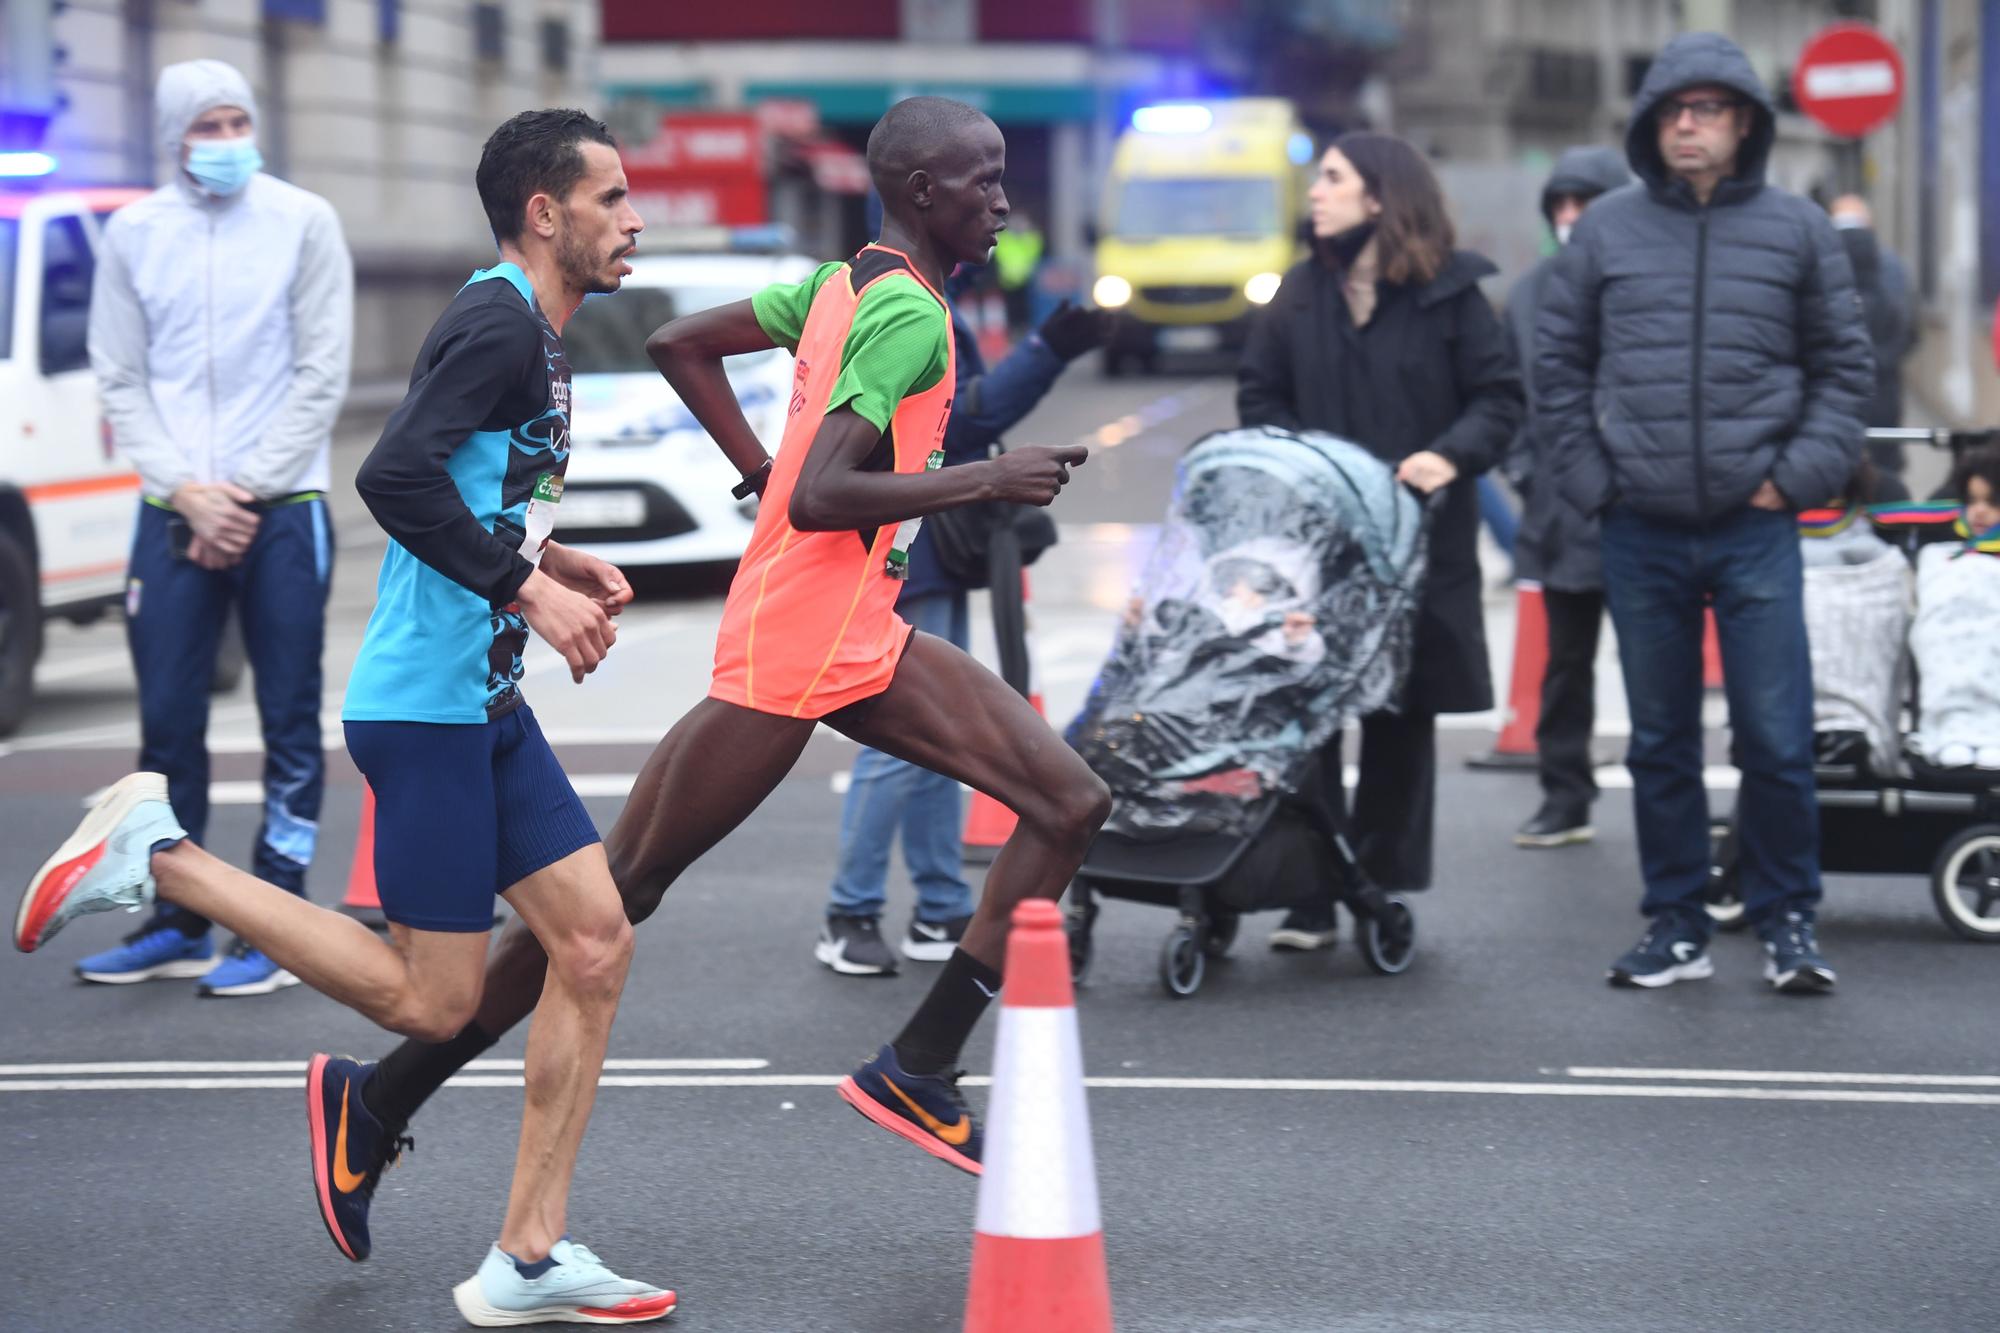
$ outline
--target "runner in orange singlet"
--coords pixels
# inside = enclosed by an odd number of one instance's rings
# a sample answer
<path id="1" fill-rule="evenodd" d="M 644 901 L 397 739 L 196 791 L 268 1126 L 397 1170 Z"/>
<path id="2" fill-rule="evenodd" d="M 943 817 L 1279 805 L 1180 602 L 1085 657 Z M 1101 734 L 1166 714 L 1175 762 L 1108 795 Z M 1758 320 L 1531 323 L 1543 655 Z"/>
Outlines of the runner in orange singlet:
<path id="1" fill-rule="evenodd" d="M 750 815 L 790 772 L 819 721 L 875 749 L 966 782 L 1017 812 L 1018 830 L 996 856 L 971 925 L 906 1028 L 840 1085 L 841 1095 L 871 1120 L 967 1171 L 979 1171 L 982 1136 L 957 1087 L 957 1056 L 999 985 L 1007 921 L 1020 900 L 1061 895 L 1111 806 L 1107 788 L 1017 693 L 952 644 L 911 630 L 893 612 L 906 555 L 921 516 L 983 499 L 1050 505 L 1085 449 L 1020 447 L 989 461 L 941 469 L 940 447 L 955 379 L 950 323 L 938 289 L 953 266 L 984 262 L 1006 218 L 1003 136 L 983 113 L 944 98 L 916 97 L 896 105 L 871 132 L 867 159 L 886 210 L 881 239 L 848 261 L 823 266 L 805 283 L 671 322 L 649 339 L 649 353 L 686 404 L 763 500 L 753 536 L 727 599 L 710 694 L 673 727 L 648 760 L 605 847 L 631 920 L 646 920 L 676 877 Z M 492 958 L 477 1020 L 443 1045 L 404 1044 L 371 1071 L 371 1093 L 399 1123 L 451 1075 L 532 1011 L 546 961 L 531 933 L 510 926 Z M 797 353 L 789 415 L 777 458 L 768 458 L 730 390 L 722 359 L 781 346 Z"/>

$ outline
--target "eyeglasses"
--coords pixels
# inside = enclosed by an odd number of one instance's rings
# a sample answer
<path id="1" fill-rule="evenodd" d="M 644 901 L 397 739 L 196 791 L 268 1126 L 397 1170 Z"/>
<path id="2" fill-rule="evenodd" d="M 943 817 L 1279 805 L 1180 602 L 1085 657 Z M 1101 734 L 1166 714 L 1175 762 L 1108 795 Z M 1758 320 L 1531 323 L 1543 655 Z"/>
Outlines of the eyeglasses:
<path id="1" fill-rule="evenodd" d="M 1655 121 L 1663 127 L 1677 125 L 1683 112 L 1691 113 L 1697 126 L 1710 126 L 1715 124 L 1726 114 L 1743 105 L 1738 99 L 1708 98 L 1693 99 L 1671 99 L 1661 102 L 1654 110 Z"/>

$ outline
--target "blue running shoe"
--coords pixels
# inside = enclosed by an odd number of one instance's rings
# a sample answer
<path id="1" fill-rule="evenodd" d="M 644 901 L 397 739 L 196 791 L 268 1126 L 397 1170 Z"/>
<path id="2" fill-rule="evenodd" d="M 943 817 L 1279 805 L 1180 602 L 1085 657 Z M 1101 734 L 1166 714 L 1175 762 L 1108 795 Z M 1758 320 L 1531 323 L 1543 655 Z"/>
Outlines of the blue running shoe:
<path id="1" fill-rule="evenodd" d="M 1698 926 L 1678 914 L 1669 912 L 1654 917 L 1640 941 L 1611 965 L 1606 977 L 1613 986 L 1660 988 L 1682 980 L 1705 979 L 1713 975 L 1713 965 L 1707 950 L 1707 939 Z"/>
<path id="2" fill-rule="evenodd" d="M 382 1171 L 415 1145 L 399 1126 L 387 1128 L 367 1108 L 360 1091 L 376 1065 L 315 1053 L 309 1065 L 306 1102 L 309 1121 L 314 1191 L 321 1218 L 332 1240 L 345 1256 L 357 1263 L 368 1258 L 372 1250 L 367 1217 Z"/>
<path id="3" fill-rule="evenodd" d="M 85 981 L 108 984 L 126 984 L 155 979 L 183 979 L 204 976 L 216 966 L 216 954 L 208 932 L 191 938 L 173 926 L 152 923 L 126 936 L 122 946 L 89 956 L 76 964 L 76 976 Z"/>
<path id="4" fill-rule="evenodd" d="M 875 1124 L 912 1142 L 950 1164 L 975 1175 L 981 1174 L 982 1134 L 957 1086 L 962 1070 L 945 1075 L 910 1075 L 901 1068 L 891 1045 L 884 1045 L 876 1055 L 838 1085 L 838 1095 Z"/>
<path id="5" fill-rule="evenodd" d="M 134 773 L 114 784 L 86 815 L 76 831 L 36 873 L 28 885 L 17 910 L 13 939 L 16 949 L 32 953 L 77 916 L 121 907 L 134 913 L 152 904 L 156 892 L 149 859 L 156 843 L 182 841 L 188 836 L 176 821 L 168 800 L 166 779 L 158 773 Z"/>
<path id="6" fill-rule="evenodd" d="M 1813 919 L 1798 912 L 1787 912 L 1763 932 L 1763 944 L 1766 954 L 1764 977 L 1776 990 L 1786 993 L 1824 993 L 1833 989 L 1837 980 L 1835 972 L 1819 952 Z"/>
<path id="7" fill-rule="evenodd" d="M 663 1318 L 676 1310 L 676 1293 L 619 1277 L 586 1247 L 565 1237 L 550 1248 L 553 1266 L 536 1278 L 523 1277 L 513 1260 L 495 1244 L 475 1274 L 454 1288 L 452 1296 L 462 1316 L 474 1326 L 499 1327 L 554 1322 L 598 1324 L 631 1324 Z"/>
<path id="8" fill-rule="evenodd" d="M 196 989 L 204 997 L 228 997 L 261 995 L 299 984 L 299 979 L 243 940 L 238 939 L 232 946 L 227 957 L 205 976 Z"/>

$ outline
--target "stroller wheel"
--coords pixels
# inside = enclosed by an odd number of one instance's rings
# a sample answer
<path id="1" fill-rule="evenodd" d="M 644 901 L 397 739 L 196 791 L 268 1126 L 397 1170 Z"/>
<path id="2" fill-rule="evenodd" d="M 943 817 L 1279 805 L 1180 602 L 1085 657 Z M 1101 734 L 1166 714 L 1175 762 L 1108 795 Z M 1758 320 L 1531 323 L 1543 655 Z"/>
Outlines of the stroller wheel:
<path id="1" fill-rule="evenodd" d="M 1237 935 L 1240 923 L 1240 915 L 1232 912 L 1214 912 L 1210 917 L 1208 924 L 1203 933 L 1201 944 L 1202 951 L 1211 959 L 1220 959 L 1227 955 Z"/>
<path id="2" fill-rule="evenodd" d="M 1183 918 L 1172 930 L 1163 945 L 1160 962 L 1160 975 L 1162 983 L 1170 995 L 1180 998 L 1191 996 L 1200 986 L 1204 977 L 1206 958 L 1196 926 Z"/>
<path id="3" fill-rule="evenodd" d="M 1962 938 L 1983 942 L 2000 942 L 2000 824 L 1984 824 L 1964 829 L 1947 842 L 1937 855 L 1932 877 L 1932 894 L 1936 908 L 1947 927 Z"/>
<path id="4" fill-rule="evenodd" d="M 1748 924 L 1738 880 L 1738 846 L 1732 822 L 1719 822 L 1711 825 L 1711 854 L 1708 883 L 1704 892 L 1704 906 L 1715 927 L 1723 931 L 1739 931 Z"/>
<path id="5" fill-rule="evenodd" d="M 1364 957 L 1370 967 L 1380 974 L 1393 975 L 1406 970 L 1414 956 L 1416 926 L 1413 912 L 1405 899 L 1392 895 L 1385 898 L 1380 914 L 1361 923 L 1360 941 Z"/>

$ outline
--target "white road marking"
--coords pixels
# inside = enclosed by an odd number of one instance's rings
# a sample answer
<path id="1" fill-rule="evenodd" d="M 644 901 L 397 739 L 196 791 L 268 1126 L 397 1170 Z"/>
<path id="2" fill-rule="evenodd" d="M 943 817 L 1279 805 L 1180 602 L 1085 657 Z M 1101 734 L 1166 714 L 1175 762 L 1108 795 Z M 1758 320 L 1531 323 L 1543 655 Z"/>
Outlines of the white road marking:
<path id="1" fill-rule="evenodd" d="M 0 1064 L 0 1076 L 220 1074 L 303 1073 L 310 1062 L 302 1060 L 247 1061 L 156 1061 Z M 757 1070 L 769 1068 L 768 1060 L 756 1058 L 645 1058 L 637 1059 L 606 1059 L 605 1069 L 630 1071 Z M 465 1067 L 472 1071 L 520 1071 L 525 1067 L 522 1059 L 495 1058 L 474 1060 Z"/>
<path id="2" fill-rule="evenodd" d="M 1274 1078 L 1122 1077 L 1086 1077 L 1086 1088 L 1105 1091 L 1175 1091 L 1277 1093 L 1364 1093 L 1414 1095 L 1548 1097 L 2000 1107 L 2000 1093 L 1934 1092 L 1866 1088 L 1720 1087 L 1679 1084 Z M 299 1088 L 296 1075 L 283 1078 L 244 1076 L 155 1078 L 40 1078 L 0 1079 L 0 1092 L 219 1091 Z M 841 1075 L 757 1074 L 660 1074 L 612 1072 L 600 1079 L 601 1086 L 615 1088 L 820 1088 L 838 1085 Z M 520 1088 L 524 1080 L 513 1074 L 477 1073 L 455 1077 L 449 1087 Z M 989 1077 L 967 1077 L 965 1086 L 991 1086 Z"/>
<path id="3" fill-rule="evenodd" d="M 1567 1067 L 1560 1070 L 1543 1070 L 1581 1079 L 1630 1079 L 1685 1080 L 1711 1082 L 1841 1084 L 1866 1085 L 2000 1087 L 2000 1076 L 1787 1071 L 1620 1068 L 1616 1067 Z"/>

